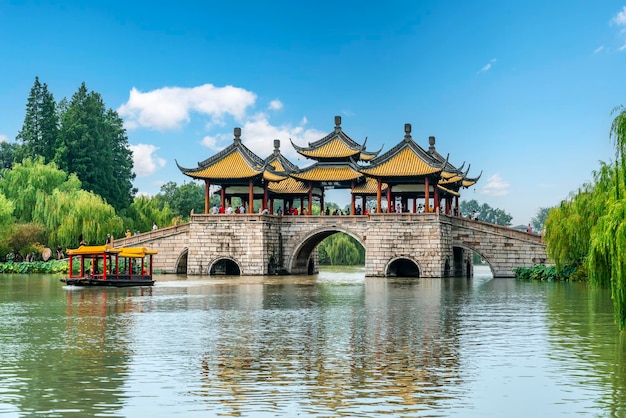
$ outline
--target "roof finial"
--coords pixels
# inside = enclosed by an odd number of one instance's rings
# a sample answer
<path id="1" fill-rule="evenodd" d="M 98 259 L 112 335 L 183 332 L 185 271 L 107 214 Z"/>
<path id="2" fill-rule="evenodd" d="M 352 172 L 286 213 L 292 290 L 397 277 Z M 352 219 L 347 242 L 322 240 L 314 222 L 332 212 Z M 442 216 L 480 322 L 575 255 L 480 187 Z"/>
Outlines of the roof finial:
<path id="1" fill-rule="evenodd" d="M 404 139 L 405 141 L 409 141 L 411 139 L 411 135 L 412 127 L 410 123 L 405 123 L 404 127 L 405 135 Z"/>
<path id="2" fill-rule="evenodd" d="M 429 139 L 429 152 L 431 152 L 435 151 L 435 136 L 430 136 Z"/>
<path id="3" fill-rule="evenodd" d="M 337 132 L 341 131 L 341 116 L 335 116 L 334 121 L 335 119 L 335 131 Z"/>
<path id="4" fill-rule="evenodd" d="M 278 139 L 274 139 L 274 155 L 278 155 L 280 152 L 280 140 Z"/>
<path id="5" fill-rule="evenodd" d="M 234 130 L 234 142 L 236 143 L 240 143 L 241 141 L 241 128 L 239 127 L 235 127 Z"/>

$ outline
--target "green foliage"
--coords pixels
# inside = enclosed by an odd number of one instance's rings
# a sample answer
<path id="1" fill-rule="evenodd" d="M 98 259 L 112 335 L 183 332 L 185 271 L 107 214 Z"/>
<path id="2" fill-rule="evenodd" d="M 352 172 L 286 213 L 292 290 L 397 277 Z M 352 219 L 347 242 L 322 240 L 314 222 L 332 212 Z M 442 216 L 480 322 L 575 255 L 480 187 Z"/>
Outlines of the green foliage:
<path id="1" fill-rule="evenodd" d="M 537 212 L 536 216 L 531 219 L 531 224 L 534 231 L 542 231 L 543 229 L 549 213 L 552 208 L 539 208 Z"/>
<path id="2" fill-rule="evenodd" d="M 154 222 L 159 227 L 171 226 L 176 219 L 168 203 L 162 201 L 157 197 L 142 196 L 136 197 L 127 212 L 129 220 L 132 220 L 132 230 L 137 230 L 141 232 L 145 232 L 151 230 Z"/>
<path id="3" fill-rule="evenodd" d="M 9 169 L 13 166 L 15 159 L 16 153 L 18 152 L 18 148 L 20 148 L 17 143 L 4 142 L 0 142 L 0 169 Z"/>
<path id="4" fill-rule="evenodd" d="M 116 215 L 113 207 L 105 202 L 100 196 L 81 190 L 67 191 L 55 190 L 52 194 L 44 197 L 39 201 L 35 209 L 35 218 L 44 223 L 50 233 L 49 246 L 54 247 L 58 246 L 76 248 L 79 243 L 79 237 L 81 234 L 87 243 L 94 244 L 104 244 L 108 233 L 114 236 L 122 236 L 124 229 L 122 219 Z"/>
<path id="5" fill-rule="evenodd" d="M 42 157 L 46 163 L 53 160 L 57 144 L 58 130 L 58 115 L 56 109 L 56 104 L 53 95 L 49 92 L 46 83 L 42 85 L 37 76 L 27 101 L 25 118 L 22 129 L 17 135 L 17 139 L 22 141 L 23 146 L 18 153 L 18 157 L 20 161 L 24 158 L 33 158 Z"/>
<path id="6" fill-rule="evenodd" d="M 480 221 L 505 226 L 509 226 L 513 217 L 501 209 L 491 207 L 486 203 L 481 205 L 475 200 L 468 201 L 461 201 L 459 207 L 461 214 L 466 217 L 469 217 L 475 211 Z"/>
<path id="7" fill-rule="evenodd" d="M 363 265 L 365 262 L 365 250 L 361 244 L 354 238 L 344 233 L 337 233 L 330 236 L 320 243 L 318 247 L 318 263 L 321 265 Z"/>
<path id="8" fill-rule="evenodd" d="M 39 249 L 46 240 L 45 227 L 42 225 L 34 223 L 27 223 L 23 224 L 15 224 L 11 229 L 8 239 L 8 245 L 14 254 L 19 254 L 24 255 L 28 252 L 32 251 L 35 248 Z"/>
<path id="9" fill-rule="evenodd" d="M 66 274 L 69 270 L 69 265 L 67 261 L 63 260 L 51 260 L 46 262 L 42 261 L 28 262 L 15 262 L 11 261 L 3 263 L 0 263 L 0 273 L 29 274 Z"/>
<path id="10" fill-rule="evenodd" d="M 622 106 L 613 111 L 617 113 L 611 128 L 610 135 L 616 150 L 616 161 L 612 164 L 601 163 L 600 169 L 594 173 L 594 184 L 585 184 L 578 192 L 549 213 L 546 223 L 545 238 L 548 254 L 556 263 L 557 273 L 567 265 L 580 270 L 585 267 L 589 274 L 589 281 L 595 287 L 611 287 L 616 322 L 622 331 L 626 328 L 626 111 Z"/>
<path id="11" fill-rule="evenodd" d="M 15 164 L 11 170 L 5 170 L 0 180 L 0 193 L 4 193 L 4 195 L 14 203 L 14 214 L 17 219 L 22 222 L 31 222 L 33 219 L 33 211 L 38 201 L 47 195 L 51 194 L 55 189 L 66 190 L 78 190 L 81 184 L 75 176 L 69 176 L 64 172 L 58 169 L 54 163 L 44 164 L 43 159 L 40 157 L 35 160 L 26 159 L 21 163 Z"/>
<path id="12" fill-rule="evenodd" d="M 13 216 L 14 208 L 14 203 L 8 199 L 6 197 L 1 191 L 0 193 L 0 236 L 4 237 L 6 235 L 4 232 L 7 228 L 13 224 L 14 220 Z"/>
<path id="13" fill-rule="evenodd" d="M 80 180 L 85 190 L 93 191 L 118 210 L 126 208 L 131 204 L 134 193 L 132 182 L 135 176 L 132 170 L 132 153 L 128 147 L 128 141 L 122 120 L 115 111 L 106 109 L 100 94 L 88 90 L 83 82 L 79 89 L 73 96 L 62 116 L 55 159 L 61 169 L 69 173 L 75 173 Z"/>
<path id="14" fill-rule="evenodd" d="M 553 281 L 572 281 L 581 280 L 580 276 L 576 275 L 576 271 L 574 268 L 570 267 L 565 268 L 558 272 L 555 266 L 538 265 L 530 268 L 520 267 L 513 269 L 516 278 L 524 280 Z"/>

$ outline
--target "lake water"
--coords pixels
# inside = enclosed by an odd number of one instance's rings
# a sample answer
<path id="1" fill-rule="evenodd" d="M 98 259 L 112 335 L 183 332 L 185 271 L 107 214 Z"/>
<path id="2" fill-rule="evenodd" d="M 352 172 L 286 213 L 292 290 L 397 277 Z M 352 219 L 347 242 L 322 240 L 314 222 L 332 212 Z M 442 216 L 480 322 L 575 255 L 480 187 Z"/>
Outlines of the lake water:
<path id="1" fill-rule="evenodd" d="M 75 417 L 121 417 L 296 416 L 335 417 L 372 416 L 485 417 L 626 416 L 626 338 L 614 325 L 609 292 L 588 289 L 584 284 L 541 283 L 491 278 L 486 267 L 477 266 L 474 279 L 391 279 L 365 278 L 363 269 L 328 269 L 315 276 L 213 278 L 158 276 L 154 288 L 92 289 L 64 287 L 57 276 L 0 276 L 0 416 Z"/>

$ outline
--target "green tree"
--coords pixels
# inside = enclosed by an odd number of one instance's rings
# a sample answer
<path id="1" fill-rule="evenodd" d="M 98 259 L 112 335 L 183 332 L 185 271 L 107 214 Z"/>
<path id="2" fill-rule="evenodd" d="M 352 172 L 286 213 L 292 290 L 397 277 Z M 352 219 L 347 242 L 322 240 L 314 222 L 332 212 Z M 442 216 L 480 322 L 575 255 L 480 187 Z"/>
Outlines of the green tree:
<path id="1" fill-rule="evenodd" d="M 459 209 L 463 216 L 470 216 L 473 212 L 477 212 L 478 220 L 504 226 L 509 226 L 513 217 L 501 209 L 491 207 L 485 203 L 481 205 L 477 201 L 473 199 L 469 201 L 461 201 Z"/>
<path id="2" fill-rule="evenodd" d="M 558 207 L 551 210 L 546 221 L 545 236 L 548 254 L 555 262 L 557 270 L 569 266 L 583 272 L 588 272 L 590 283 L 595 287 L 611 287 L 616 322 L 621 330 L 626 330 L 626 111 L 622 106 L 614 110 L 615 118 L 611 127 L 610 135 L 616 150 L 616 161 L 610 164 L 602 163 L 599 170 L 594 173 L 594 183 L 585 184 Z"/>
<path id="3" fill-rule="evenodd" d="M 328 237 L 318 245 L 318 261 L 320 265 L 363 265 L 365 262 L 365 250 L 361 244 L 354 238 L 344 233 L 337 233 Z"/>
<path id="4" fill-rule="evenodd" d="M 78 247 L 80 235 L 87 243 L 101 245 L 105 243 L 107 233 L 121 238 L 124 229 L 122 219 L 116 215 L 114 208 L 108 204 L 99 196 L 84 190 L 73 190 L 65 191 L 57 189 L 51 194 L 45 195 L 38 201 L 35 209 L 34 218 L 46 226 L 49 233 L 48 245 L 74 248 Z"/>
<path id="5" fill-rule="evenodd" d="M 19 145 L 16 143 L 11 143 L 6 141 L 4 142 L 0 142 L 0 169 L 11 169 L 15 160 L 16 153 L 18 152 Z"/>
<path id="6" fill-rule="evenodd" d="M 58 169 L 55 163 L 45 164 L 40 156 L 37 160 L 25 159 L 22 163 L 18 163 L 10 170 L 4 170 L 0 179 L 0 190 L 14 205 L 14 214 L 19 222 L 27 223 L 33 221 L 33 212 L 38 200 L 42 197 L 51 194 L 55 189 L 66 190 L 80 190 L 80 181 L 73 175 L 69 176 L 64 172 Z"/>
<path id="7" fill-rule="evenodd" d="M 46 163 L 51 161 L 54 157 L 59 126 L 56 105 L 53 95 L 49 92 L 46 83 L 42 85 L 37 76 L 28 98 L 26 108 L 26 113 L 23 126 L 15 139 L 22 141 L 23 147 L 19 150 L 21 151 L 20 160 L 27 157 L 33 158 L 41 156 Z"/>
<path id="8" fill-rule="evenodd" d="M 43 247 L 42 244 L 46 242 L 45 226 L 35 223 L 21 223 L 19 224 L 15 224 L 12 228 L 8 240 L 9 247 L 10 247 L 14 254 L 18 254 L 23 257 L 29 252 L 36 248 L 38 249 Z"/>
<path id="9" fill-rule="evenodd" d="M 128 141 L 122 120 L 115 111 L 106 109 L 100 94 L 88 90 L 83 82 L 63 112 L 55 160 L 61 169 L 69 173 L 75 173 L 80 180 L 84 189 L 96 193 L 115 208 L 119 210 L 126 208 L 131 204 L 136 190 L 131 186 L 135 175 L 132 171 L 132 152 L 128 146 Z"/>
<path id="10" fill-rule="evenodd" d="M 204 187 L 194 182 L 190 182 L 174 188 L 169 201 L 171 209 L 175 215 L 185 219 L 189 219 L 191 210 L 193 209 L 195 213 L 204 213 Z"/>
<path id="11" fill-rule="evenodd" d="M 132 222 L 132 229 L 136 231 L 145 232 L 151 230 L 154 222 L 159 227 L 164 227 L 172 225 L 175 221 L 175 216 L 168 203 L 164 201 L 163 206 L 160 206 L 160 200 L 155 197 L 150 197 L 142 195 L 135 198 L 127 212 L 129 218 Z"/>
<path id="12" fill-rule="evenodd" d="M 535 231 L 542 231 L 549 213 L 552 208 L 539 208 L 537 212 L 536 216 L 531 219 L 531 225 Z"/>

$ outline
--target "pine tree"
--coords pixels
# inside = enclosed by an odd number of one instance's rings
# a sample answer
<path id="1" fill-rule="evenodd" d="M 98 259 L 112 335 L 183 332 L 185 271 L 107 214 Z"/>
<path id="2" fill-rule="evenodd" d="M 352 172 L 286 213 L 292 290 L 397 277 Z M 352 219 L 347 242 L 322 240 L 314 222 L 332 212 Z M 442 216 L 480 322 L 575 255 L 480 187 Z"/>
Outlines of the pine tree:
<path id="1" fill-rule="evenodd" d="M 20 160 L 27 157 L 35 158 L 40 156 L 44 158 L 45 163 L 51 162 L 54 157 L 59 127 L 55 101 L 53 95 L 49 92 L 46 83 L 42 85 L 37 76 L 27 101 L 26 114 L 23 126 L 16 139 L 22 142 L 23 147 L 18 154 Z"/>
<path id="2" fill-rule="evenodd" d="M 133 172 L 132 153 L 128 146 L 128 139 L 121 119 L 117 113 L 111 109 L 107 110 L 100 94 L 88 90 L 83 82 L 79 89 L 72 97 L 63 114 L 55 160 L 60 168 L 69 173 L 76 173 L 83 185 L 83 189 L 98 194 L 118 211 L 129 207 L 136 191 L 131 185 L 135 176 Z"/>

